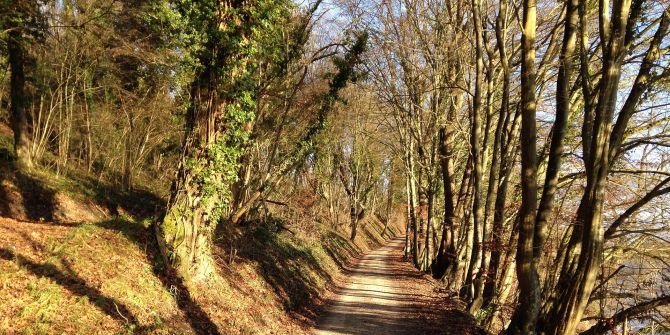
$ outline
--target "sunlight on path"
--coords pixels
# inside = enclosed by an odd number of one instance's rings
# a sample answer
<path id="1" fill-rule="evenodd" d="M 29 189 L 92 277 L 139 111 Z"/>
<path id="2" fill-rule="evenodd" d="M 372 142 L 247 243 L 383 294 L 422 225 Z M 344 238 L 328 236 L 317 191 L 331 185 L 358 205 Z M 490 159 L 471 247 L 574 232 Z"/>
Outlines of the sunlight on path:
<path id="1" fill-rule="evenodd" d="M 314 333 L 319 335 L 334 334 L 417 334 L 416 321 L 411 315 L 415 311 L 413 305 L 426 296 L 409 293 L 398 279 L 409 276 L 416 276 L 392 261 L 393 254 L 402 252 L 404 238 L 396 238 L 387 245 L 365 256 L 352 272 L 346 287 L 339 290 L 337 295 L 324 316 L 318 323 Z"/>

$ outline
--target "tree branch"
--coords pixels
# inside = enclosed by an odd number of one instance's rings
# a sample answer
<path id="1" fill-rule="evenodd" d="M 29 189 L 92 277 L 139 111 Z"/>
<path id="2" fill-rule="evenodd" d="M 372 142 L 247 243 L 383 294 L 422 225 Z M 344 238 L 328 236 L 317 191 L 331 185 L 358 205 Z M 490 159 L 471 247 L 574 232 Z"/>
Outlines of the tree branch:
<path id="1" fill-rule="evenodd" d="M 641 314 L 657 307 L 670 304 L 670 295 L 664 295 L 628 308 L 617 313 L 612 317 L 600 320 L 597 324 L 579 335 L 595 335 L 604 334 L 613 329 L 617 325 L 627 319 L 632 319 Z"/>

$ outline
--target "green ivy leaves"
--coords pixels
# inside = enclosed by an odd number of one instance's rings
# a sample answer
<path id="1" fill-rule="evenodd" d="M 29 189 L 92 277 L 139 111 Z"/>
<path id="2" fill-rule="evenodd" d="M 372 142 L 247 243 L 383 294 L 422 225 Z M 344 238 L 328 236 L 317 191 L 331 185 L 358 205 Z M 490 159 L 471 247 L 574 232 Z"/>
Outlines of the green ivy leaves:
<path id="1" fill-rule="evenodd" d="M 178 0 L 175 5 L 185 23 L 185 35 L 191 40 L 190 52 L 193 57 L 195 71 L 199 76 L 197 83 L 208 85 L 208 89 L 214 89 L 213 95 L 222 108 L 214 106 L 215 140 L 210 143 L 201 143 L 204 149 L 188 161 L 186 174 L 194 176 L 193 180 L 200 190 L 202 206 L 209 211 L 208 221 L 215 223 L 221 219 L 231 200 L 231 187 L 238 179 L 239 162 L 249 139 L 250 123 L 255 120 L 259 87 L 258 72 L 262 64 L 277 67 L 283 51 L 282 29 L 291 16 L 292 2 L 285 0 L 265 0 L 249 2 L 235 6 L 217 1 L 196 1 Z M 191 108 L 198 108 L 197 104 Z"/>

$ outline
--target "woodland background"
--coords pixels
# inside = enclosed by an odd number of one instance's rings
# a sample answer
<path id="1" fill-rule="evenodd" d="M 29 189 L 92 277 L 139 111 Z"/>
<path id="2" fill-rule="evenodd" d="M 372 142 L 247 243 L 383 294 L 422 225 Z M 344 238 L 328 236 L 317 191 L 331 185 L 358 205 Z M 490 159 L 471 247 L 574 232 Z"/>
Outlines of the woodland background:
<path id="1" fill-rule="evenodd" d="M 256 272 L 235 267 L 235 256 L 261 263 L 290 261 L 293 253 L 256 254 L 270 245 L 319 247 L 323 255 L 310 262 L 329 264 L 346 248 L 368 248 L 390 234 L 406 235 L 405 257 L 419 269 L 440 280 L 482 327 L 492 332 L 559 334 L 600 334 L 621 329 L 643 334 L 670 332 L 670 208 L 669 133 L 670 121 L 670 3 L 665 0 L 569 0 L 565 1 L 405 0 L 306 2 L 279 1 L 93 0 L 1 0 L 0 14 L 0 149 L 3 177 L 0 212 L 6 216 L 34 222 L 107 221 L 110 226 L 129 225 L 154 252 L 148 259 L 162 264 L 157 273 L 169 273 L 197 302 L 211 278 L 232 271 Z M 304 289 L 313 300 L 323 283 L 308 283 Z M 291 293 L 285 293 L 283 307 L 267 307 L 292 311 Z M 125 320 L 131 332 L 149 320 Z M 19 257 L 3 247 L 5 260 Z M 36 324 L 30 311 L 22 322 Z M 224 283 L 242 279 L 224 275 Z M 309 261 L 299 257 L 293 267 Z M 61 259 L 55 268 L 68 267 Z"/>

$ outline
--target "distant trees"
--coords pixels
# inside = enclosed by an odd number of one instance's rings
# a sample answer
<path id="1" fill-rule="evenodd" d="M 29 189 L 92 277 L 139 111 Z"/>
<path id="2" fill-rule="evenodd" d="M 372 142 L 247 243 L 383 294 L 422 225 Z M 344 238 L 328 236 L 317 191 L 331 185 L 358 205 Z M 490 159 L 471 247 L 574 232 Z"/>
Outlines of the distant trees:
<path id="1" fill-rule="evenodd" d="M 374 216 L 376 211 L 376 202 L 372 195 L 382 180 L 382 167 L 384 157 L 377 150 L 376 139 L 370 136 L 370 128 L 375 126 L 372 110 L 374 106 L 374 98 L 367 94 L 349 96 L 347 110 L 341 113 L 346 115 L 347 123 L 342 125 L 344 132 L 336 145 L 335 152 L 333 158 L 337 175 L 345 192 L 348 201 L 349 213 L 350 237 L 352 241 L 356 238 L 359 225 L 368 216 Z"/>
<path id="2" fill-rule="evenodd" d="M 590 326 L 585 320 L 604 320 L 621 306 L 648 306 L 647 302 L 662 300 L 662 289 L 654 292 L 631 285 L 614 293 L 608 283 L 625 280 L 620 271 L 639 272 L 641 278 L 653 277 L 654 284 L 666 288 L 667 281 L 644 270 L 648 266 L 662 272 L 664 262 L 644 251 L 667 237 L 668 230 L 659 226 L 666 208 L 643 208 L 649 200 L 666 195 L 665 178 L 667 110 L 667 42 L 667 4 L 644 1 L 568 1 L 564 2 L 538 1 L 483 3 L 475 1 L 399 1 L 346 3 L 358 22 L 373 28 L 370 75 L 381 110 L 386 110 L 397 139 L 389 145 L 404 158 L 409 254 L 418 269 L 429 270 L 467 301 L 469 310 L 484 326 L 513 333 L 573 334 Z M 652 304 L 657 312 L 636 316 L 647 320 L 664 313 L 661 305 Z M 626 220 L 636 228 L 620 232 L 616 241 L 610 239 Z M 645 299 L 625 298 L 627 289 L 644 293 Z"/>
<path id="3" fill-rule="evenodd" d="M 173 23 L 167 2 L 158 0 L 137 2 L 116 1 L 111 3 L 83 0 L 79 1 L 3 1 L 3 31 L 8 53 L 12 55 L 11 80 L 16 102 L 7 104 L 18 116 L 12 118 L 21 130 L 13 132 L 18 138 L 15 152 L 20 162 L 55 167 L 58 173 L 65 173 L 77 166 L 96 175 L 100 181 L 117 182 L 127 189 L 132 187 L 134 176 L 146 177 L 145 171 L 152 170 L 161 173 L 171 170 L 163 157 L 172 154 L 169 141 L 178 141 L 181 136 L 172 118 L 179 111 L 180 79 L 185 70 L 178 64 Z"/>

